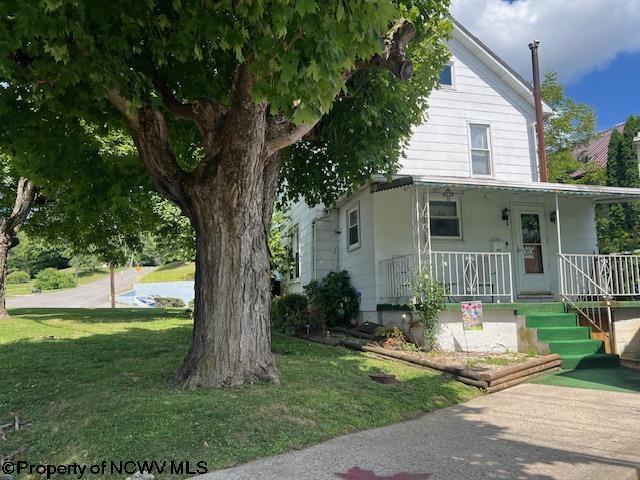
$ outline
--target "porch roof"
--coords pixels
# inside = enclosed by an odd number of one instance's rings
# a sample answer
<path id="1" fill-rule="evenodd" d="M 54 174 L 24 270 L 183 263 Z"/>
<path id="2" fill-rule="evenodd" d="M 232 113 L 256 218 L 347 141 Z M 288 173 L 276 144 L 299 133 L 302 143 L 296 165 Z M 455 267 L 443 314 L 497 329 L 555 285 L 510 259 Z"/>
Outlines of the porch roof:
<path id="1" fill-rule="evenodd" d="M 563 195 L 577 195 L 591 197 L 597 203 L 612 203 L 630 201 L 640 201 L 640 188 L 617 187 L 605 186 L 533 182 L 528 183 L 479 178 L 451 177 L 431 177 L 415 175 L 394 176 L 390 182 L 383 177 L 376 179 L 381 181 L 375 182 L 372 186 L 372 191 L 374 192 L 397 188 L 408 185 L 420 185 L 446 188 L 454 186 L 462 190 L 485 189 L 499 191 L 509 191 L 543 193 Z"/>

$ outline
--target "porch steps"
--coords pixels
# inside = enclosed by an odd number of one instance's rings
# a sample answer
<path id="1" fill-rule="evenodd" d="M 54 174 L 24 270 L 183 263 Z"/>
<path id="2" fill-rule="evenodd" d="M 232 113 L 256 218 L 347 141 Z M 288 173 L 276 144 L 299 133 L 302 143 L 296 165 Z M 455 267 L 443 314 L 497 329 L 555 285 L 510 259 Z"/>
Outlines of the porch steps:
<path id="1" fill-rule="evenodd" d="M 546 342 L 554 341 L 577 340 L 586 340 L 590 339 L 590 331 L 589 327 L 579 326 L 573 327 L 555 327 L 537 328 L 537 336 L 538 340 Z"/>
<path id="2" fill-rule="evenodd" d="M 578 325 L 577 321 L 577 317 L 575 314 L 563 313 L 551 313 L 539 314 L 526 314 L 526 324 L 528 328 L 562 327 L 574 327 Z"/>
<path id="3" fill-rule="evenodd" d="M 564 313 L 564 305 L 554 306 L 549 304 L 539 311 L 533 306 L 527 306 L 524 310 L 518 307 L 518 313 L 526 316 L 526 327 L 530 329 L 536 329 L 538 342 L 548 343 L 549 352 L 559 354 L 563 361 L 563 369 L 611 367 L 620 365 L 619 356 L 605 353 L 604 341 L 591 339 L 591 331 L 589 327 L 579 325 L 576 313 Z"/>
<path id="4" fill-rule="evenodd" d="M 533 314 L 556 313 L 564 313 L 565 309 L 564 304 L 560 302 L 552 302 L 548 303 L 517 303 L 517 314 L 525 315 L 529 313 Z"/>

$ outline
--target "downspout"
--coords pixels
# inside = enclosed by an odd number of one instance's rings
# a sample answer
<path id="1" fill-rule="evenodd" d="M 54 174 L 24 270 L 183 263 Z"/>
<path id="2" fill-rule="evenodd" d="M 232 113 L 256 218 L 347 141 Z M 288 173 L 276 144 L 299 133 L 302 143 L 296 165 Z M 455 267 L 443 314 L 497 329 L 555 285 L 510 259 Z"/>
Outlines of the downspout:
<path id="1" fill-rule="evenodd" d="M 316 223 L 320 221 L 326 220 L 331 214 L 331 209 L 325 209 L 325 212 L 322 216 L 314 218 L 311 223 L 312 231 L 312 265 L 313 267 L 311 280 L 317 280 L 317 254 L 316 252 L 317 248 Z"/>
<path id="2" fill-rule="evenodd" d="M 532 56 L 533 79 L 534 87 L 534 98 L 536 121 L 536 131 L 538 152 L 539 164 L 539 174 L 540 182 L 548 182 L 547 158 L 546 153 L 546 148 L 544 136 L 544 123 L 542 104 L 539 66 L 538 53 L 539 41 L 534 41 L 529 44 Z"/>

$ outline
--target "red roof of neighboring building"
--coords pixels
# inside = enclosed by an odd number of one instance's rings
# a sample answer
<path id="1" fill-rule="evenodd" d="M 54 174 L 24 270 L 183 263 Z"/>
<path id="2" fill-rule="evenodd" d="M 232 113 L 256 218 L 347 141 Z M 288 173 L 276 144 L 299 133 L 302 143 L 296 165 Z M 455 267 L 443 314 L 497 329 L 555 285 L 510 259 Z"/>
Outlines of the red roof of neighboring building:
<path id="1" fill-rule="evenodd" d="M 592 162 L 601 167 L 606 167 L 608 159 L 608 148 L 611 136 L 615 129 L 622 133 L 624 129 L 624 122 L 609 129 L 599 133 L 589 142 L 575 146 L 572 152 L 573 158 L 582 163 Z M 584 168 L 572 173 L 571 177 L 575 179 L 582 177 L 585 173 Z"/>

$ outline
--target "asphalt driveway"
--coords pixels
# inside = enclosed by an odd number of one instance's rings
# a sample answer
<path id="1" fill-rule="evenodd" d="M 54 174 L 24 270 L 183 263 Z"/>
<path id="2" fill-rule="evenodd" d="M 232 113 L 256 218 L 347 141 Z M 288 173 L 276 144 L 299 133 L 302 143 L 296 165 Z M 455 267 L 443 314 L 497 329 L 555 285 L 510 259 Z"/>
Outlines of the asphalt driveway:
<path id="1" fill-rule="evenodd" d="M 8 297 L 6 301 L 8 309 L 21 308 L 105 308 L 110 307 L 110 281 L 109 274 L 90 283 L 73 288 L 27 295 Z M 137 274 L 135 269 L 131 268 L 116 272 L 116 293 L 121 293 L 131 289 L 136 279 L 148 272 L 148 268 Z"/>
<path id="2" fill-rule="evenodd" d="M 334 480 L 338 479 L 361 480 L 381 479 L 394 480 L 473 480 L 488 479 L 521 480 L 634 480 L 640 478 L 640 394 L 536 384 L 524 384 L 502 392 L 478 398 L 466 403 L 427 414 L 417 419 L 386 427 L 348 435 L 299 451 L 257 461 L 235 468 L 211 473 L 197 478 L 201 480 Z"/>

